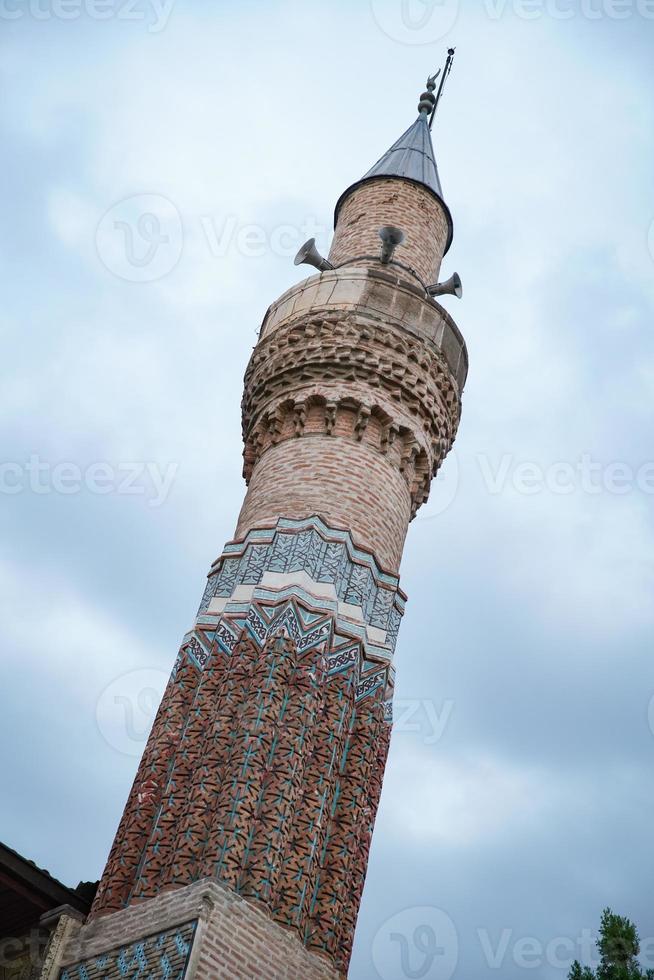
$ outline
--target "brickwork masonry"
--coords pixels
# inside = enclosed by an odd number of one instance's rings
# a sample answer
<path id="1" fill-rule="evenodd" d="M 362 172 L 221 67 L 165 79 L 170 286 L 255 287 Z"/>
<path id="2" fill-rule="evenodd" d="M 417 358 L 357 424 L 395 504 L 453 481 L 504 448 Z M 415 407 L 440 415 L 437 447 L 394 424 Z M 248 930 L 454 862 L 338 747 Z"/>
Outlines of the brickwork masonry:
<path id="1" fill-rule="evenodd" d="M 68 943 L 62 958 L 64 965 L 83 964 L 151 936 L 195 920 L 197 927 L 184 980 L 338 980 L 346 975 L 336 972 L 324 957 L 306 949 L 293 931 L 281 927 L 253 902 L 245 900 L 215 880 L 206 878 L 186 887 L 163 893 L 156 897 L 94 920 L 84 926 Z"/>
<path id="2" fill-rule="evenodd" d="M 456 434 L 467 367 L 465 343 L 448 312 L 430 298 L 425 285 L 435 281 L 450 231 L 447 210 L 427 188 L 409 180 L 381 178 L 364 181 L 342 200 L 330 258 L 336 267 L 295 286 L 269 309 L 246 372 L 242 409 L 246 494 L 233 545 L 249 542 L 239 560 L 227 559 L 205 597 L 193 634 L 184 640 L 149 739 L 87 924 L 65 950 L 69 967 L 59 980 L 122 980 L 125 963 L 139 967 L 133 978 L 151 974 L 149 963 L 175 960 L 176 976 L 201 980 L 337 980 L 346 976 L 390 738 L 393 652 L 403 608 L 396 585 L 405 534 Z M 407 235 L 390 265 L 380 265 L 379 227 L 397 224 Z"/>
<path id="3" fill-rule="evenodd" d="M 386 225 L 399 226 L 406 234 L 405 242 L 396 249 L 394 260 L 407 266 L 426 284 L 436 281 L 449 234 L 449 228 L 445 211 L 434 195 L 424 187 L 405 180 L 381 179 L 364 182 L 347 197 L 341 207 L 329 256 L 330 262 L 335 266 L 360 256 L 378 256 L 380 251 L 379 227 Z"/>

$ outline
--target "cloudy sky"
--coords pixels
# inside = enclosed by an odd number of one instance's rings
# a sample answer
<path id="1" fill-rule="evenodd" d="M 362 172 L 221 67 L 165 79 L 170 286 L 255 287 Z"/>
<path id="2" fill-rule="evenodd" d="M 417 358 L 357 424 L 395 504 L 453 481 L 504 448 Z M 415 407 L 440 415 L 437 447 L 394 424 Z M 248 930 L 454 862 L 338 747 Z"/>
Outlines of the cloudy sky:
<path id="1" fill-rule="evenodd" d="M 326 250 L 334 202 L 413 120 L 418 95 L 452 43 L 458 50 L 435 133 L 438 162 L 456 233 L 443 271 L 463 276 L 464 299 L 446 301 L 467 339 L 471 364 L 458 440 L 429 501 L 409 531 L 401 577 L 410 599 L 398 646 L 397 719 L 351 967 L 352 980 L 562 978 L 607 904 L 637 920 L 643 937 L 654 937 L 651 901 L 654 740 L 653 593 L 654 177 L 654 4 L 643 0 L 510 0 L 215 3 L 193 0 L 3 0 L 0 4 L 0 137 L 4 151 L 0 197 L 1 584 L 3 800 L 0 837 L 68 883 L 99 877 L 135 770 L 154 704 L 197 606 L 207 568 L 232 534 L 242 495 L 239 405 L 243 372 L 267 304 L 305 274 L 291 264 L 296 247 L 313 233 Z M 136 219 L 149 210 L 158 226 Z"/>

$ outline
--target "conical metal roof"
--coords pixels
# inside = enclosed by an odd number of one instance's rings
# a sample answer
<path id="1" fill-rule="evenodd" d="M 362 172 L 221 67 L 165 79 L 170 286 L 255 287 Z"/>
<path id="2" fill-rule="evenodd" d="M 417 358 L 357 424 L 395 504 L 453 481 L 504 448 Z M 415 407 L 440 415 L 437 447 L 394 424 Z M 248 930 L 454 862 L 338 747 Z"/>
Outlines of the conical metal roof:
<path id="1" fill-rule="evenodd" d="M 421 183 L 427 187 L 442 200 L 443 196 L 436 163 L 427 117 L 426 113 L 420 113 L 417 119 L 364 176 L 363 180 L 375 177 L 399 177 Z"/>
<path id="2" fill-rule="evenodd" d="M 445 211 L 449 229 L 445 252 L 450 248 L 453 231 L 451 214 L 444 200 L 435 158 L 427 112 L 422 110 L 416 120 L 360 180 L 348 187 L 340 197 L 335 207 L 334 224 L 336 225 L 340 208 L 346 198 L 357 188 L 367 181 L 379 179 L 401 179 L 410 181 L 424 186 L 439 200 Z"/>

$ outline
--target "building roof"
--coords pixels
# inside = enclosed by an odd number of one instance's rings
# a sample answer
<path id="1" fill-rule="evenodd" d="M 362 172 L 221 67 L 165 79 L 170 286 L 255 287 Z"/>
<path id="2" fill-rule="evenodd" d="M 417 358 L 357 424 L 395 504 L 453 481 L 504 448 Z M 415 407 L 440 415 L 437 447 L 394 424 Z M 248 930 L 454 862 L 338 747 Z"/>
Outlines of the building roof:
<path id="1" fill-rule="evenodd" d="M 379 179 L 403 179 L 426 187 L 439 201 L 444 209 L 448 225 L 448 236 L 445 251 L 449 249 L 452 240 L 453 230 L 451 214 L 444 200 L 433 147 L 427 112 L 421 111 L 414 122 L 360 180 L 349 186 L 340 197 L 335 208 L 334 224 L 336 225 L 340 208 L 346 198 L 357 188 L 368 181 Z"/>
<path id="2" fill-rule="evenodd" d="M 427 115 L 421 112 L 415 121 L 364 176 L 362 180 L 383 176 L 400 177 L 423 184 L 442 200 L 443 196 L 434 153 Z"/>
<path id="3" fill-rule="evenodd" d="M 74 889 L 69 888 L 32 862 L 0 842 L 0 936 L 19 937 L 35 925 L 43 914 L 59 906 L 68 905 L 84 914 L 89 911 L 95 889 L 94 885 L 82 883 Z"/>

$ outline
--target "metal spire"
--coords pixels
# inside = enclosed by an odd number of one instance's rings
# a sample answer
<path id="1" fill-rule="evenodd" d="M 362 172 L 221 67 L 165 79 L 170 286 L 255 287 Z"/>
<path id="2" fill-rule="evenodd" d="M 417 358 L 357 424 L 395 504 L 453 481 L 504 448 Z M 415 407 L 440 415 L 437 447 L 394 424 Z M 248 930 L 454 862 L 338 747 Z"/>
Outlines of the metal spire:
<path id="1" fill-rule="evenodd" d="M 444 83 L 451 70 L 454 52 L 452 47 L 448 52 L 444 68 L 427 79 L 426 90 L 421 95 L 418 107 L 418 116 L 412 124 L 361 179 L 348 187 L 339 198 L 335 210 L 335 224 L 341 204 L 354 190 L 366 181 L 382 178 L 404 179 L 424 186 L 439 199 L 445 210 L 449 228 L 446 252 L 452 237 L 452 220 L 443 196 L 431 138 L 431 125 L 443 91 Z M 436 82 L 440 77 L 440 83 L 435 96 Z"/>
<path id="2" fill-rule="evenodd" d="M 428 77 L 426 84 L 426 91 L 421 94 L 420 101 L 418 105 L 418 110 L 419 114 L 430 114 L 430 118 L 433 114 L 436 100 L 433 94 L 435 87 L 435 81 L 442 71 L 439 69 L 434 75 Z M 431 121 L 430 126 L 431 129 Z"/>
<path id="3" fill-rule="evenodd" d="M 442 73 L 438 91 L 434 101 L 429 121 L 429 128 L 432 129 L 434 119 L 442 94 L 445 81 L 451 71 L 455 52 L 455 48 L 449 48 L 447 57 L 444 69 Z M 430 89 L 430 81 L 432 84 L 430 91 L 433 91 L 434 82 L 440 73 L 440 68 L 437 74 L 428 79 L 427 88 Z"/>

